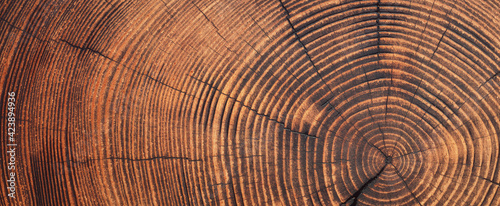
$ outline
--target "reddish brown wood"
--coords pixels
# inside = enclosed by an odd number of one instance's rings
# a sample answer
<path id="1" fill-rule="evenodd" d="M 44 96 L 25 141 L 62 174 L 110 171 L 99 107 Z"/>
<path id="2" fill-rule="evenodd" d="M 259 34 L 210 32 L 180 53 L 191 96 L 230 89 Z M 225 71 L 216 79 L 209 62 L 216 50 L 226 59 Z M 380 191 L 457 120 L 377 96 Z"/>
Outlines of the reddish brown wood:
<path id="1" fill-rule="evenodd" d="M 105 0 L 47 1 L 8 0 L 0 2 L 1 134 L 1 205 L 391 205 L 500 205 L 500 134 L 500 2 L 495 0 L 370 0 L 364 1 L 342 0 L 295 1 L 283 0 L 255 1 L 186 1 L 172 0 L 130 1 Z M 7 125 L 9 92 L 16 92 L 16 199 L 8 197 L 9 162 Z"/>

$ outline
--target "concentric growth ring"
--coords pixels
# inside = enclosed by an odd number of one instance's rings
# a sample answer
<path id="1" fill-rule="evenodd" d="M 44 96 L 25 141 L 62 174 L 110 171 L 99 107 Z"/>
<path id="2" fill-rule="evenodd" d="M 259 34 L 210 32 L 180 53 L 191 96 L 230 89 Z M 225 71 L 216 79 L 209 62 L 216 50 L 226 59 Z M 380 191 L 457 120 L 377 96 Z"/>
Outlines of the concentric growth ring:
<path id="1" fill-rule="evenodd" d="M 16 91 L 19 95 L 19 117 L 27 120 L 21 123 L 23 164 L 28 168 L 20 177 L 24 182 L 20 188 L 26 192 L 17 202 L 46 204 L 220 205 L 500 205 L 500 34 L 500 2 L 465 0 L 369 0 L 365 1 L 343 0 L 298 1 L 278 0 L 255 1 L 109 1 L 38 2 L 11 2 L 4 6 L 1 19 L 2 65 L 4 91 Z M 27 9 L 26 4 L 33 4 L 33 9 Z"/>

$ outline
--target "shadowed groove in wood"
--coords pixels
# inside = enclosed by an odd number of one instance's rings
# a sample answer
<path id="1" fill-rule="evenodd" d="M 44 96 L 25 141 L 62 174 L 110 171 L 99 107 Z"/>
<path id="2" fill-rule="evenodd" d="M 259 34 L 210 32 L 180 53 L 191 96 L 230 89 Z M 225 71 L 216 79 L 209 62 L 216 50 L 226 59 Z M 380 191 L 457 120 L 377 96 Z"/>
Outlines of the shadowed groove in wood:
<path id="1" fill-rule="evenodd" d="M 5 1 L 0 4 L 0 53 L 2 96 L 0 101 L 5 109 L 8 91 L 16 92 L 18 191 L 16 200 L 3 196 L 2 204 L 41 205 L 381 205 L 500 205 L 500 116 L 497 111 L 500 106 L 500 5 L 498 1 L 448 0 L 335 0 L 199 1 L 160 0 L 146 1 L 98 0 L 66 2 L 47 0 L 33 1 Z M 7 177 L 7 153 L 2 152 L 2 176 Z M 7 124 L 7 110 L 0 111 L 2 126 Z M 6 135 L 2 133 L 2 143 L 7 142 Z M 1 178 L 2 185 L 7 185 L 6 178 Z M 1 187 L 2 194 L 7 194 L 6 187 Z"/>

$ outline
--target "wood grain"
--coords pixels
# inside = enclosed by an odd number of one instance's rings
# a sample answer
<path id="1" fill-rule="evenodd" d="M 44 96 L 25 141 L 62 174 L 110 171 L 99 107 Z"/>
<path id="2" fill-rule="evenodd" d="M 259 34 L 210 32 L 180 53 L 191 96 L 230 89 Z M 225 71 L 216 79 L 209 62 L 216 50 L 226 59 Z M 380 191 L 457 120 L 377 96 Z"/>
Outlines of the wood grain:
<path id="1" fill-rule="evenodd" d="M 94 0 L 55 1 L 47 0 L 8 0 L 0 2 L 1 134 L 1 204 L 36 205 L 500 205 L 500 34 L 500 2 L 495 0 L 333 0 L 199 1 L 160 0 L 142 1 Z M 7 149 L 7 93 L 16 92 L 17 191 L 15 199 L 7 197 L 8 158 Z"/>

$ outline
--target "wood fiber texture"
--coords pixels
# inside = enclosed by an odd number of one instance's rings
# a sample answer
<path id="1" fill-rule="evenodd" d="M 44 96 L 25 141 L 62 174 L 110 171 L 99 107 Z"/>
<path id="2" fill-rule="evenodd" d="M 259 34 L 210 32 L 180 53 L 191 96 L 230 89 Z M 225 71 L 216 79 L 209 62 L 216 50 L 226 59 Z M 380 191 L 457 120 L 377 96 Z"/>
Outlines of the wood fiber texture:
<path id="1" fill-rule="evenodd" d="M 0 2 L 1 136 L 1 205 L 354 205 L 500 205 L 500 0 L 308 0 L 214 0 L 154 0 L 132 1 L 108 0 L 6 0 Z M 17 187 L 15 199 L 7 197 L 8 155 L 6 126 L 8 92 L 16 92 Z"/>

